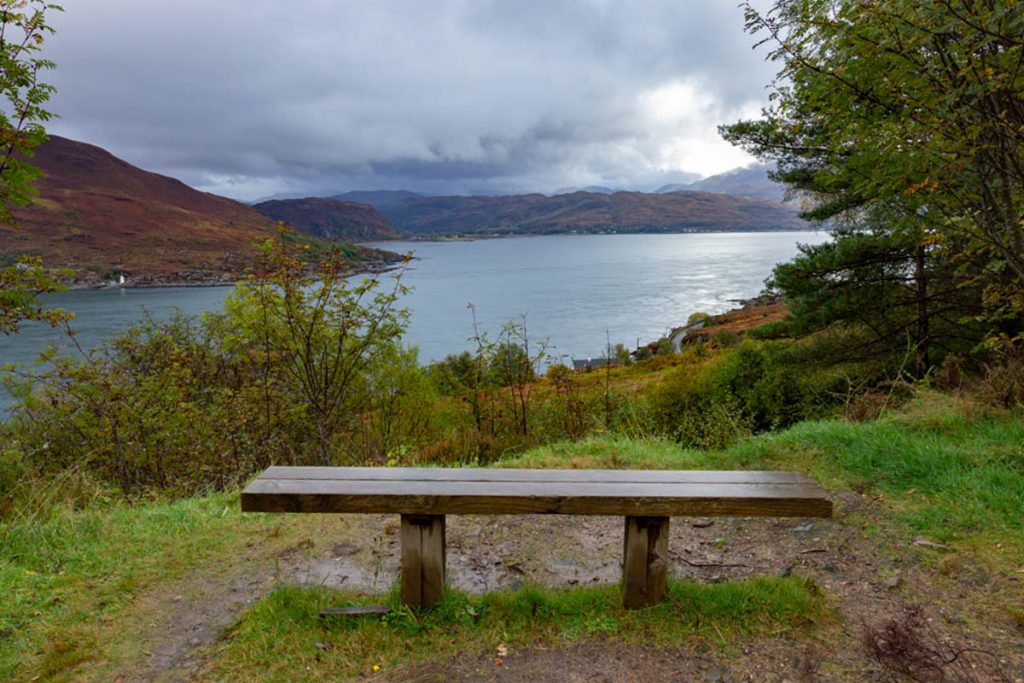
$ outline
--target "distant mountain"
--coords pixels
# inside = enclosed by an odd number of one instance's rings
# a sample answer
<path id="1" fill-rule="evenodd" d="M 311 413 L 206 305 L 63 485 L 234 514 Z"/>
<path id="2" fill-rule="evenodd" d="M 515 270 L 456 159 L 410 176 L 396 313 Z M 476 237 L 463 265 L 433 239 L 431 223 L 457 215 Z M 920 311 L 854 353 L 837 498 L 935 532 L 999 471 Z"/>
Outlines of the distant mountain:
<path id="1" fill-rule="evenodd" d="M 427 195 L 405 190 L 358 190 L 335 195 L 328 198 L 346 201 L 368 204 L 380 210 L 383 206 L 389 206 L 404 200 L 423 197 Z"/>
<path id="2" fill-rule="evenodd" d="M 308 197 L 301 199 L 273 200 L 257 204 L 253 208 L 272 219 L 286 224 L 298 230 L 329 239 L 354 242 L 392 239 L 399 238 L 388 219 L 368 204 L 329 198 Z"/>
<path id="3" fill-rule="evenodd" d="M 552 193 L 554 195 L 571 194 L 577 192 L 588 192 L 602 194 L 612 194 L 620 190 L 606 186 L 594 185 L 581 188 L 577 187 L 569 187 L 561 188 Z"/>
<path id="4" fill-rule="evenodd" d="M 677 183 L 665 184 L 653 191 L 656 194 L 661 194 L 678 191 L 684 191 L 689 189 L 693 183 Z"/>
<path id="5" fill-rule="evenodd" d="M 377 206 L 401 234 L 415 236 L 494 234 L 533 234 L 579 232 L 668 232 L 790 230 L 806 229 L 809 225 L 797 217 L 794 209 L 776 202 L 705 192 L 673 192 L 662 194 L 623 192 L 608 194 L 577 192 L 552 197 L 536 194 L 489 197 L 480 196 L 417 197 Z"/>
<path id="6" fill-rule="evenodd" d="M 712 192 L 782 202 L 784 198 L 784 187 L 768 178 L 769 165 L 756 164 L 743 168 L 737 169 L 690 183 L 677 183 L 665 185 L 655 191 L 658 193 L 666 193 L 680 191 L 697 191 Z"/>
<path id="7" fill-rule="evenodd" d="M 203 284 L 219 281 L 232 281 L 244 272 L 256 240 L 276 233 L 275 222 L 250 207 L 233 200 L 196 190 L 175 179 L 139 169 L 96 146 L 52 135 L 30 161 L 45 173 L 37 183 L 39 195 L 34 205 L 15 211 L 20 229 L 0 224 L 0 260 L 10 260 L 24 253 L 41 256 L 47 266 L 73 268 L 79 281 L 93 284 L 123 272 L 130 284 L 187 283 Z M 358 251 L 354 259 L 382 259 L 384 252 Z"/>

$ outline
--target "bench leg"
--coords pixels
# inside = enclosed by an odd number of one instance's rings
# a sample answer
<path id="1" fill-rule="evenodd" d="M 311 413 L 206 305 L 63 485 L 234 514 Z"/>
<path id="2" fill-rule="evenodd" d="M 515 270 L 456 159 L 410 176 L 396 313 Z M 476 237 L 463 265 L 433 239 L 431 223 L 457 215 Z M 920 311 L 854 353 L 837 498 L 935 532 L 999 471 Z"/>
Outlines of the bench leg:
<path id="1" fill-rule="evenodd" d="M 402 514 L 401 519 L 400 539 L 401 549 L 401 565 L 402 599 L 404 604 L 416 608 L 426 607 L 440 601 L 442 597 L 445 581 L 445 515 L 410 515 Z"/>
<path id="2" fill-rule="evenodd" d="M 668 549 L 669 517 L 626 516 L 625 523 L 623 572 L 623 605 L 628 609 L 637 609 L 656 604 L 664 600 L 666 589 Z"/>

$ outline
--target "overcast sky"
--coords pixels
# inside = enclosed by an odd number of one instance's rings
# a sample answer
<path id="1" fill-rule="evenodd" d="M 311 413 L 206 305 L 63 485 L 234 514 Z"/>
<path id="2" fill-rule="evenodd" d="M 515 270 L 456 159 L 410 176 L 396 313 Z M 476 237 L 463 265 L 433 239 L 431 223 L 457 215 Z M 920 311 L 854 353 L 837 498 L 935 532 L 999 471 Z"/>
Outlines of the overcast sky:
<path id="1" fill-rule="evenodd" d="M 550 192 L 569 186 L 601 185 L 644 190 L 684 179 L 686 172 L 709 176 L 753 161 L 717 137 L 716 125 L 758 115 L 774 71 L 744 31 L 738 0 L 134 0 L 64 0 L 65 12 L 51 17 L 56 31 L 45 51 L 59 66 L 46 76 L 58 88 L 49 107 L 61 117 L 48 126 L 50 132 L 97 144 L 142 168 L 172 175 L 198 188 L 245 200 L 274 195 L 330 194 L 353 189 L 406 189 L 434 193 Z"/>

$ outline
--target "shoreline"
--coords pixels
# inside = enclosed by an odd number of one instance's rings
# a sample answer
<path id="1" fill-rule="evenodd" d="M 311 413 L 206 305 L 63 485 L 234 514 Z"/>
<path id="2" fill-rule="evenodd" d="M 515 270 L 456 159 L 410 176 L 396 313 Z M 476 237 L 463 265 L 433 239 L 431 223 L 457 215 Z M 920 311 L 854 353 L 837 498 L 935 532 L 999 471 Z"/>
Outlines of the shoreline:
<path id="1" fill-rule="evenodd" d="M 648 230 L 570 231 L 489 233 L 450 233 L 419 235 L 405 235 L 397 238 L 354 243 L 359 246 L 366 246 L 380 248 L 388 243 L 401 242 L 420 242 L 437 243 L 544 237 L 567 236 L 575 237 L 620 235 L 624 236 L 635 235 L 640 236 L 663 235 L 724 234 L 749 234 L 772 233 L 818 233 L 823 232 L 830 233 L 833 229 L 829 226 L 813 226 L 801 229 L 785 228 L 759 229 L 679 230 L 668 231 Z"/>
<path id="2" fill-rule="evenodd" d="M 233 287 L 246 280 L 246 275 L 239 273 L 223 273 L 206 276 L 196 275 L 183 281 L 173 275 L 142 275 L 135 278 L 127 278 L 123 284 L 106 281 L 99 282 L 79 279 L 61 282 L 66 291 L 88 291 L 132 289 L 223 287 Z M 351 272 L 350 276 L 387 273 L 400 267 L 402 260 L 397 260 L 392 262 L 355 269 Z"/>

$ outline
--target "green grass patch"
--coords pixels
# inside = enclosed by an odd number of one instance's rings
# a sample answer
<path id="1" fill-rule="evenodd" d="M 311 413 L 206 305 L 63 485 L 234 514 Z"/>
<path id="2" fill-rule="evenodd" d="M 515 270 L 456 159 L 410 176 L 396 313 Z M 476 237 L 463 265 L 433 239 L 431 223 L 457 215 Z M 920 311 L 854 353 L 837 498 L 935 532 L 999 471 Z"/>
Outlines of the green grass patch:
<path id="1" fill-rule="evenodd" d="M 502 460 L 494 464 L 495 467 L 549 469 L 698 469 L 706 458 L 701 451 L 694 449 L 683 449 L 669 439 L 656 437 L 636 438 L 613 434 L 602 436 L 592 436 L 576 442 L 558 442 L 532 449 L 523 454 Z"/>
<path id="2" fill-rule="evenodd" d="M 441 604 L 418 614 L 403 607 L 396 593 L 384 598 L 393 612 L 383 617 L 345 617 L 321 619 L 318 611 L 326 607 L 352 604 L 346 593 L 321 587 L 306 588 L 280 587 L 252 608 L 234 628 L 207 672 L 214 679 L 310 680 L 350 678 L 371 673 L 375 665 L 387 670 L 415 661 L 444 660 L 465 653 L 495 655 L 501 646 L 510 652 L 539 643 L 560 644 L 599 637 L 658 646 L 700 637 L 711 642 L 726 642 L 740 635 L 786 632 L 822 622 L 830 615 L 817 586 L 803 578 L 765 578 L 710 585 L 670 581 L 667 602 L 644 610 L 630 611 L 622 609 L 620 590 L 615 586 L 554 590 L 535 587 L 472 596 L 449 590 Z"/>
<path id="3" fill-rule="evenodd" d="M 1024 420 L 1019 413 L 975 412 L 958 405 L 955 400 L 928 393 L 904 410 L 868 424 L 829 420 L 802 423 L 781 432 L 749 438 L 721 451 L 685 450 L 667 439 L 631 439 L 615 436 L 544 446 L 497 464 L 506 467 L 569 468 L 732 469 L 780 469 L 806 472 L 829 489 L 868 491 L 890 498 L 896 516 L 913 530 L 946 541 L 975 534 L 1024 546 Z"/>
<path id="4" fill-rule="evenodd" d="M 29 670 L 47 679 L 100 655 L 99 625 L 117 615 L 141 590 L 174 580 L 238 541 L 246 529 L 263 528 L 275 520 L 240 514 L 237 495 L 220 494 L 171 503 L 115 504 L 85 511 L 58 510 L 48 519 L 17 519 L 0 527 L 0 600 L 0 680 L 23 678 Z"/>

